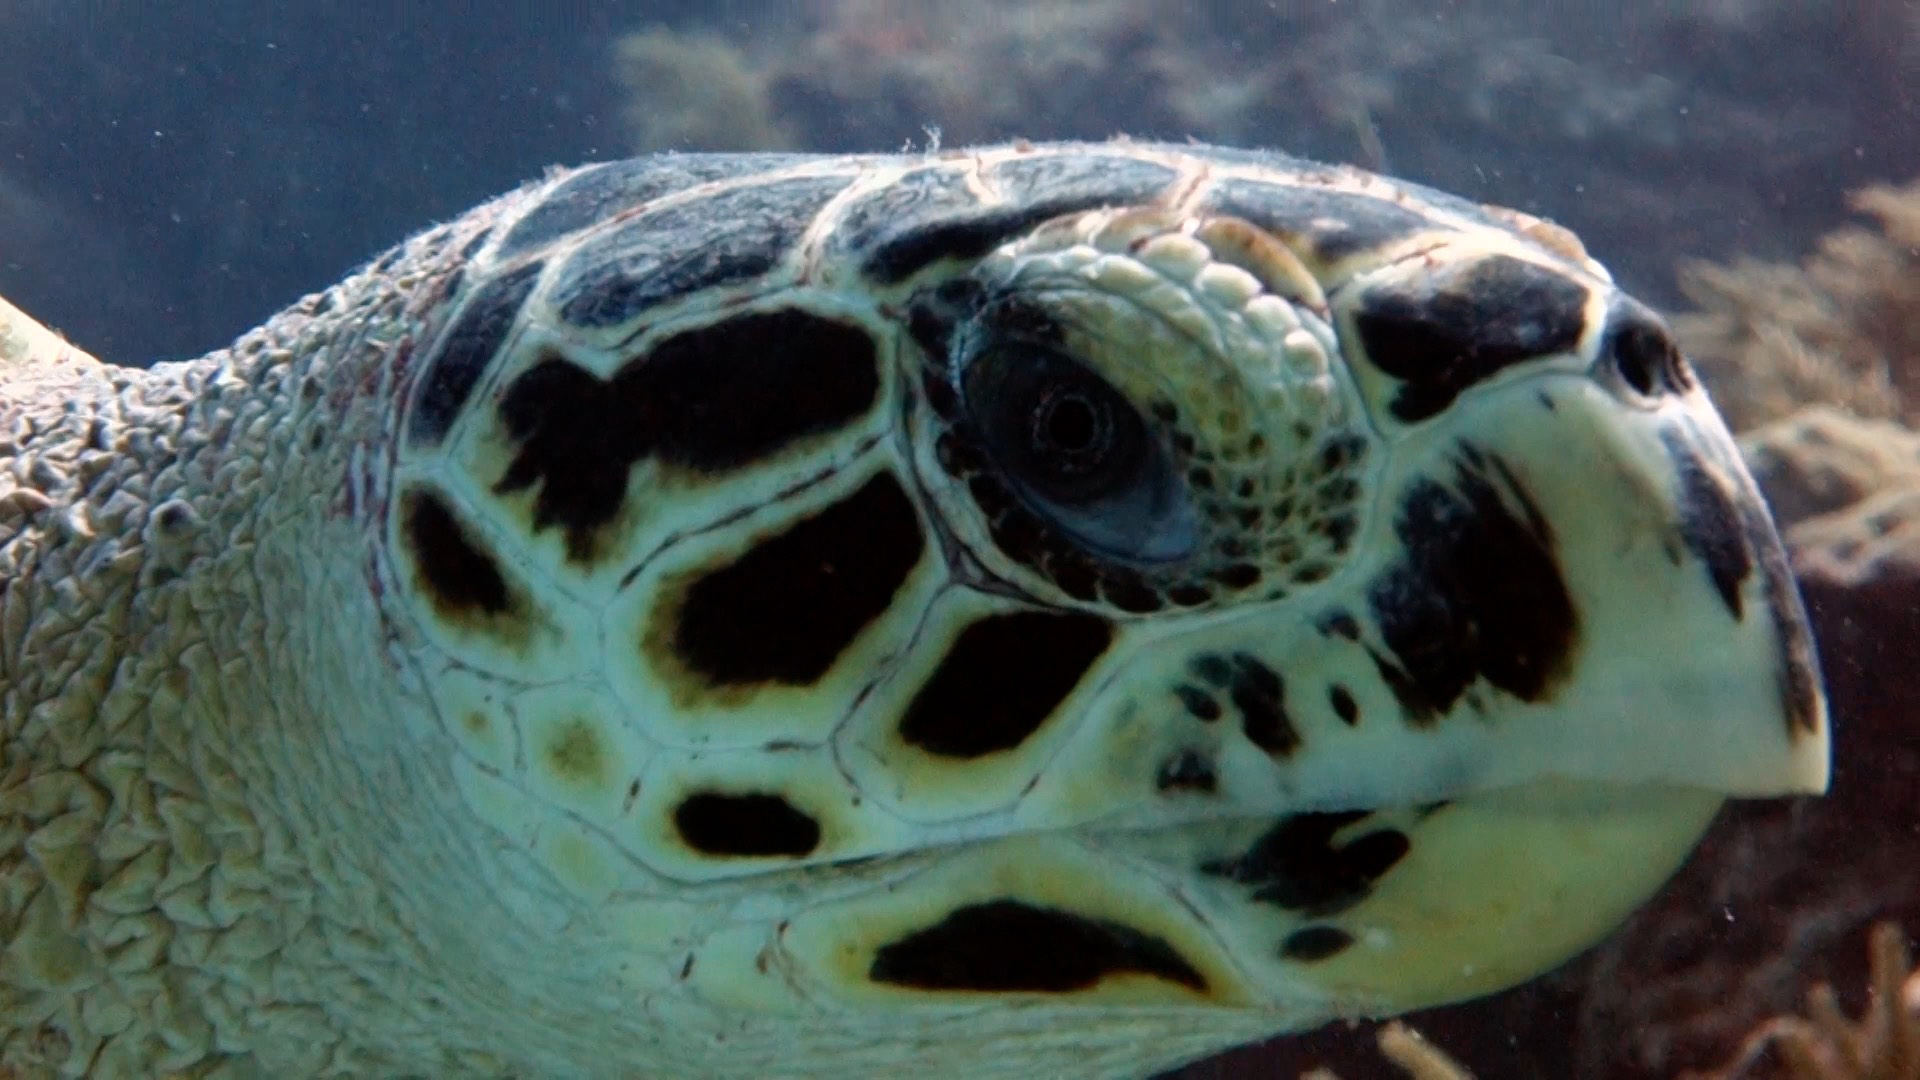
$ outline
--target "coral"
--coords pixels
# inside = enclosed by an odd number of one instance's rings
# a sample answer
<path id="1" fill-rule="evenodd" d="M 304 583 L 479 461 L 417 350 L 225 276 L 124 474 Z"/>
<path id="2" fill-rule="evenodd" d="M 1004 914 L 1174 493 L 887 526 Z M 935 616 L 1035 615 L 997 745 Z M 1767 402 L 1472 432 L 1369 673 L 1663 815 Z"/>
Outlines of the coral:
<path id="1" fill-rule="evenodd" d="M 1869 1000 L 1859 1021 L 1848 1020 L 1831 985 L 1823 982 L 1808 993 L 1806 1015 L 1775 1018 L 1755 1031 L 1732 1063 L 1711 1073 L 1689 1074 L 1689 1080 L 1737 1080 L 1754 1075 L 1770 1052 L 1776 1054 L 1790 1080 L 1920 1080 L 1920 973 L 1912 965 L 1905 933 L 1894 923 L 1877 923 L 1870 936 Z"/>
<path id="2" fill-rule="evenodd" d="M 1741 435 L 1740 445 L 1747 464 L 1766 493 L 1778 527 L 1788 530 L 1808 519 L 1847 509 L 1878 493 L 1920 484 L 1920 434 L 1895 422 L 1864 419 L 1832 405 L 1814 404 Z"/>
<path id="3" fill-rule="evenodd" d="M 1382 1053 L 1414 1080 L 1473 1080 L 1472 1075 L 1413 1029 L 1401 1023 L 1395 1022 L 1383 1026 L 1378 1033 L 1378 1043 Z"/>
<path id="4" fill-rule="evenodd" d="M 1830 405 L 1813 405 L 1747 433 L 1741 440 L 1742 450 L 1765 492 L 1794 555 L 1796 569 L 1805 579 L 1865 586 L 1877 581 L 1920 577 L 1920 434 L 1895 422 L 1861 419 Z"/>
<path id="5" fill-rule="evenodd" d="M 1849 1020 L 1831 984 L 1822 981 L 1807 993 L 1806 1016 L 1777 1016 L 1754 1029 L 1730 1063 L 1708 1072 L 1683 1072 L 1681 1080 L 1751 1080 L 1763 1076 L 1779 1076 L 1786 1080 L 1920 1080 L 1920 971 L 1913 966 L 1904 931 L 1894 922 L 1880 922 L 1872 928 L 1869 944 L 1868 1000 L 1859 1020 Z M 1408 1025 L 1395 1020 L 1375 1030 L 1379 1051 L 1411 1080 L 1472 1080 L 1474 1075 Z M 1320 1067 L 1301 1075 L 1301 1080 L 1340 1080 L 1338 1073 Z"/>
<path id="6" fill-rule="evenodd" d="M 1796 560 L 1796 569 L 1803 574 L 1817 574 L 1831 581 L 1861 585 L 1888 577 L 1920 577 L 1920 484 L 1900 488 L 1876 493 L 1846 511 L 1817 518 L 1795 528 L 1793 538 L 1802 552 Z"/>
<path id="7" fill-rule="evenodd" d="M 1676 330 L 1736 430 L 1781 418 L 1810 403 L 1834 404 L 1864 417 L 1920 422 L 1920 180 L 1902 187 L 1874 186 L 1854 195 L 1854 207 L 1878 220 L 1878 229 L 1850 225 L 1825 236 L 1814 253 L 1797 266 L 1747 259 L 1724 265 L 1695 261 L 1682 265 L 1679 287 L 1699 310 L 1676 318 Z"/>
<path id="8" fill-rule="evenodd" d="M 1412 1080 L 1474 1080 L 1473 1075 L 1414 1029 L 1401 1022 L 1395 1021 L 1381 1026 L 1375 1033 L 1378 1050 Z M 1322 1067 L 1301 1075 L 1301 1080 L 1340 1080 L 1338 1074 Z"/>

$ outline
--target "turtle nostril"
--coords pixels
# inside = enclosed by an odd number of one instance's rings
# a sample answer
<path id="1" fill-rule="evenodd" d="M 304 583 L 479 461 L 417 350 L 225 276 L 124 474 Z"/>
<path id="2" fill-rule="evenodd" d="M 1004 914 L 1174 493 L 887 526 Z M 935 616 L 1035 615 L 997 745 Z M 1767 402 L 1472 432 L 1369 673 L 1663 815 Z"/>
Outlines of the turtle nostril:
<path id="1" fill-rule="evenodd" d="M 1616 313 L 1602 352 L 1602 363 L 1609 366 L 1625 384 L 1641 397 L 1654 397 L 1669 393 L 1683 393 L 1695 386 L 1692 373 L 1666 329 L 1653 314 L 1635 306 Z"/>

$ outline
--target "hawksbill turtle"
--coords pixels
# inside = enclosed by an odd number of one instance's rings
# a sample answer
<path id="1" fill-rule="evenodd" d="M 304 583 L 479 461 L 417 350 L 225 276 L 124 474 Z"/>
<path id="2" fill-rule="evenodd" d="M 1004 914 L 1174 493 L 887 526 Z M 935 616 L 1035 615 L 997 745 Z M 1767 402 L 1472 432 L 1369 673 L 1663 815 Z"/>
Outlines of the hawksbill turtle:
<path id="1" fill-rule="evenodd" d="M 558 172 L 419 235 L 208 357 L 139 370 L 101 365 L 8 307 L 0 321 L 0 750 L 0 1066 L 69 1075 L 798 1076 L 836 1075 L 1137 1076 L 1266 1035 L 1485 994 L 1549 969 L 1602 936 L 1678 866 L 1724 798 L 1822 791 L 1828 775 L 1826 712 L 1807 623 L 1761 495 L 1664 325 L 1556 225 L 1411 184 L 1272 154 L 1115 141 L 880 156 L 658 156 Z"/>

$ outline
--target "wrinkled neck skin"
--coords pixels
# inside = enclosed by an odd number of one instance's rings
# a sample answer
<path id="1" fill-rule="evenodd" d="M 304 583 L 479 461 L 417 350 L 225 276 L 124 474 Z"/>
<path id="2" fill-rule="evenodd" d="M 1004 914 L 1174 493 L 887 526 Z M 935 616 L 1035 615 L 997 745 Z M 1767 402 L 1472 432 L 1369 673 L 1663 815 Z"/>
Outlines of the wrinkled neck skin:
<path id="1" fill-rule="evenodd" d="M 0 364 L 0 938 L 0 1071 L 127 1077 L 226 1066 L 239 1075 L 805 1075 L 901 1065 L 981 1076 L 983 1041 L 1023 1074 L 1136 1075 L 1265 1033 L 1272 1018 L 1227 1010 L 958 1010 L 934 1019 L 951 1059 L 898 1033 L 899 1016 L 834 1006 L 796 1018 L 794 1001 L 738 1012 L 687 985 L 689 947 L 767 930 L 732 910 L 740 890 L 624 906 L 562 890 L 525 852 L 539 841 L 479 821 L 454 779 L 452 743 L 420 688 L 418 631 L 391 597 L 392 569 L 382 553 L 390 434 L 412 354 L 431 333 L 462 244 L 491 222 L 484 210 L 410 243 L 400 263 L 309 299 L 221 353 L 145 371 L 104 366 L 81 355 Z M 654 878 L 643 892 L 673 898 L 678 887 Z"/>
<path id="2" fill-rule="evenodd" d="M 459 231 L 409 245 L 410 271 L 362 275 L 289 311 L 220 354 L 143 371 L 110 367 L 83 358 L 0 366 L 0 684 L 4 684 L 4 766 L 0 771 L 0 1073 L 12 1066 L 91 1075 L 149 1075 L 229 1060 L 243 1070 L 287 1076 L 345 1064 L 352 1070 L 500 1071 L 514 1062 L 460 1051 L 496 1041 L 488 1029 L 519 993 L 503 963 L 534 927 L 486 918 L 499 869 L 457 805 L 444 771 L 414 744 L 428 728 L 394 658 L 405 654 L 404 632 L 383 620 L 374 583 L 386 431 L 419 316 L 446 286 Z"/>

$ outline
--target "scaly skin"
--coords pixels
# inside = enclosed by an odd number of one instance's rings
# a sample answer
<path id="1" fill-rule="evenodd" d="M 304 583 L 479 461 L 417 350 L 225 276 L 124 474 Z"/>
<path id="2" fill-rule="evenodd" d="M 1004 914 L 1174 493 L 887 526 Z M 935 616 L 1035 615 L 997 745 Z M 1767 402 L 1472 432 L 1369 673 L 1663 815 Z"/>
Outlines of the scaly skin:
<path id="1" fill-rule="evenodd" d="M 147 1074 L 229 1061 L 283 1074 L 319 1068 L 492 1068 L 492 1059 L 459 1056 L 491 1020 L 443 1002 L 503 990 L 468 922 L 434 917 L 449 897 L 481 894 L 469 839 L 440 825 L 451 802 L 446 776 L 424 773 L 404 747 L 410 701 L 392 699 L 393 681 L 365 676 L 382 665 L 383 632 L 364 568 L 373 507 L 352 464 L 377 454 L 389 416 L 367 404 L 387 388 L 412 326 L 409 308 L 428 299 L 445 266 L 411 274 L 366 275 L 341 287 L 328 316 L 295 309 L 222 353 L 141 373 L 91 362 L 9 364 L 0 383 L 0 609 L 5 765 L 0 775 L 0 1013 L 9 1019 L 0 1062 L 79 1075 Z"/>

